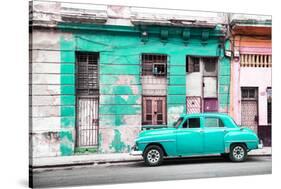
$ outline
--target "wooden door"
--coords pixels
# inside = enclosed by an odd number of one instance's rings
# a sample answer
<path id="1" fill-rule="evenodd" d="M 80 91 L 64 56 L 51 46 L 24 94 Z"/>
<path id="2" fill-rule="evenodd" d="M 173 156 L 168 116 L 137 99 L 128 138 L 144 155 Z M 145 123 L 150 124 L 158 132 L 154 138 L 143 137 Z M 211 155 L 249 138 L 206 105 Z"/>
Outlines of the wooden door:
<path id="1" fill-rule="evenodd" d="M 166 123 L 166 97 L 143 97 L 143 124 L 146 125 L 165 125 Z"/>

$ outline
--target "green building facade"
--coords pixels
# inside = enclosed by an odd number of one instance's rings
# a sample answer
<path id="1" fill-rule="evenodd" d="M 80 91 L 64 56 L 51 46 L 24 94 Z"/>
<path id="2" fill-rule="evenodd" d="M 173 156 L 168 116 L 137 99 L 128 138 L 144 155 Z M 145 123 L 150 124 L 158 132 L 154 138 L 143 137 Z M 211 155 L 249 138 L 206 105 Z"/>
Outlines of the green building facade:
<path id="1" fill-rule="evenodd" d="M 67 128 L 67 131 L 61 132 L 60 137 L 64 138 L 60 145 L 62 155 L 70 155 L 75 152 L 75 148 L 68 143 L 74 143 L 75 123 L 76 116 L 75 73 L 76 52 L 92 52 L 99 53 L 99 60 L 98 64 L 99 76 L 99 115 L 98 152 L 128 152 L 133 143 L 134 139 L 142 127 L 142 91 L 141 74 L 142 68 L 141 55 L 147 53 L 163 54 L 168 56 L 167 71 L 167 94 L 166 98 L 167 114 L 167 122 L 164 126 L 171 126 L 177 116 L 186 112 L 186 87 L 188 87 L 188 83 L 186 83 L 186 56 L 213 57 L 218 57 L 219 70 L 218 75 L 218 93 L 219 111 L 226 112 L 229 105 L 229 95 L 230 71 L 229 59 L 224 55 L 225 49 L 229 48 L 228 41 L 220 40 L 225 37 L 219 26 L 210 29 L 204 28 L 168 27 L 151 26 L 143 28 L 139 27 L 91 25 L 77 24 L 61 24 L 58 26 L 61 31 L 71 33 L 71 37 L 66 38 L 62 36 L 60 40 L 61 64 L 61 102 L 64 106 L 61 110 L 61 127 Z M 148 37 L 142 36 L 142 32 L 147 32 Z"/>
<path id="2" fill-rule="evenodd" d="M 152 24 L 133 24 L 126 26 L 97 23 L 70 22 L 58 21 L 54 26 L 33 23 L 31 27 L 31 49 L 32 53 L 31 68 L 31 89 L 32 109 L 31 122 L 33 131 L 30 133 L 33 157 L 66 156 L 88 153 L 113 153 L 128 152 L 134 143 L 135 138 L 141 130 L 163 127 L 170 127 L 180 114 L 189 113 L 188 98 L 196 86 L 189 77 L 191 73 L 190 61 L 196 62 L 191 66 L 194 72 L 197 60 L 198 71 L 204 75 L 203 70 L 199 69 L 203 62 L 209 58 L 216 63 L 216 75 L 212 76 L 215 80 L 212 93 L 216 98 L 204 98 L 201 92 L 206 89 L 199 89 L 201 95 L 197 96 L 200 101 L 200 107 L 196 111 L 208 111 L 207 105 L 203 103 L 211 99 L 210 111 L 215 111 L 228 113 L 229 106 L 230 60 L 225 54 L 230 48 L 230 44 L 226 37 L 225 26 L 218 24 L 206 25 L 202 24 L 184 25 L 160 25 L 156 23 Z M 163 69 L 161 74 L 154 74 L 154 70 L 147 70 L 152 72 L 151 78 L 156 78 L 150 86 L 151 90 L 160 85 L 165 87 L 160 96 L 162 105 L 158 104 L 160 98 L 153 101 L 163 112 L 157 114 L 157 120 L 152 124 L 144 123 L 144 113 L 150 114 L 144 110 L 144 97 L 150 96 L 144 90 L 144 70 L 143 59 L 144 55 L 156 56 L 161 55 L 165 60 L 165 65 L 161 68 L 162 64 L 158 67 L 153 64 L 153 69 Z M 83 56 L 88 64 L 84 67 L 88 72 L 83 77 L 83 69 L 78 66 L 84 64 Z M 199 88 L 205 87 L 209 82 L 201 79 Z M 150 98 L 157 97 L 157 93 L 151 92 Z M 88 80 L 78 83 L 80 78 Z M 90 101 L 82 100 L 78 103 L 79 99 L 91 99 Z M 78 88 L 84 83 L 84 89 Z M 96 83 L 89 83 L 92 78 Z M 162 120 L 158 125 L 158 118 Z M 147 108 L 152 106 L 146 104 Z M 95 70 L 91 74 L 91 69 Z M 150 103 L 149 98 L 146 103 Z M 88 85 L 91 89 L 87 90 Z M 87 95 L 83 94 L 87 91 Z"/>

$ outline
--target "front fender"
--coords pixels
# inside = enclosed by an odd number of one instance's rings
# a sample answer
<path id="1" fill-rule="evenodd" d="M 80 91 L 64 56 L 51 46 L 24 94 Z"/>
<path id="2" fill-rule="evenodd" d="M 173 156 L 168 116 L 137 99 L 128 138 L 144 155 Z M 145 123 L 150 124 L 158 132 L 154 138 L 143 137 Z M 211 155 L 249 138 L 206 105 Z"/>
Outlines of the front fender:
<path id="1" fill-rule="evenodd" d="M 137 145 L 139 150 L 143 152 L 144 152 L 145 148 L 149 145 L 155 144 L 158 145 L 162 146 L 162 147 L 167 155 L 168 156 L 176 156 L 176 138 L 174 137 L 152 137 L 146 137 L 139 140 L 137 141 Z"/>

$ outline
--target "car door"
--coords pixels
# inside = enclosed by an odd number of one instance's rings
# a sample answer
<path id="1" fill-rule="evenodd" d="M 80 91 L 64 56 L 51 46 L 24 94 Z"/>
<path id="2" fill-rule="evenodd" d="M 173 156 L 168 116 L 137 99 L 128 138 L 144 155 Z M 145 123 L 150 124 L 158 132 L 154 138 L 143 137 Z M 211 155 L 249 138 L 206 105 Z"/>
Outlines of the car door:
<path id="1" fill-rule="evenodd" d="M 203 132 L 201 127 L 201 123 L 202 121 L 200 117 L 189 117 L 191 118 L 186 118 L 185 120 L 177 130 L 176 135 L 177 133 L 177 154 L 180 155 L 188 155 L 199 154 L 203 152 Z"/>
<path id="2" fill-rule="evenodd" d="M 224 151 L 224 137 L 227 131 L 227 127 L 225 127 L 223 122 L 220 118 L 216 117 L 205 117 L 204 120 L 203 124 L 204 138 L 204 153 L 223 153 Z"/>

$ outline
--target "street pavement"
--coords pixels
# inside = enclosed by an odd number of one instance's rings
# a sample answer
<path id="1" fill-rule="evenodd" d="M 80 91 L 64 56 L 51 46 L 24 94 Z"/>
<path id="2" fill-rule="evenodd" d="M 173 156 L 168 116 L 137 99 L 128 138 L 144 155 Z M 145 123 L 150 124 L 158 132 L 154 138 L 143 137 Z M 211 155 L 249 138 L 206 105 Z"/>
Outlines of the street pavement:
<path id="1" fill-rule="evenodd" d="M 164 161 L 163 165 L 156 167 L 146 167 L 143 161 L 119 163 L 112 163 L 87 165 L 78 166 L 60 167 L 49 169 L 36 169 L 33 173 L 33 187 L 48 187 L 71 186 L 93 185 L 139 182 L 155 181 L 178 180 L 187 179 L 208 178 L 217 177 L 240 176 L 249 175 L 272 174 L 272 161 L 271 156 L 249 156 L 246 162 L 239 163 L 235 163 L 223 160 L 221 157 L 214 156 L 210 157 L 204 157 L 196 158 L 168 159 Z"/>

